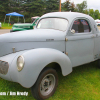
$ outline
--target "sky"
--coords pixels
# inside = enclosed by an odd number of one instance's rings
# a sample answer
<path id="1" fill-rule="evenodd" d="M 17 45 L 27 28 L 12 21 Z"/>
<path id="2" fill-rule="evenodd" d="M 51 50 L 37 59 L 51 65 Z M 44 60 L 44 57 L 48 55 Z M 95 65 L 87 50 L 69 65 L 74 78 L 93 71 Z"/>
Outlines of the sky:
<path id="1" fill-rule="evenodd" d="M 87 9 L 94 9 L 94 10 L 98 9 L 100 12 L 100 0 L 86 0 L 87 2 Z M 84 0 L 71 0 L 69 1 L 74 2 L 74 4 L 82 3 Z M 62 3 L 66 1 L 67 0 L 61 0 Z"/>

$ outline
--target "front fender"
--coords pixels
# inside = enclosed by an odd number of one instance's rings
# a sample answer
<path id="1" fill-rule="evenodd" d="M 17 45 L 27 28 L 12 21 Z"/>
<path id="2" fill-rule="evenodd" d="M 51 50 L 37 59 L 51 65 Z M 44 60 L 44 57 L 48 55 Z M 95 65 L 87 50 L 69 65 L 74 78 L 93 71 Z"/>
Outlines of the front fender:
<path id="1" fill-rule="evenodd" d="M 35 49 L 23 51 L 11 54 L 1 57 L 0 56 L 0 60 L 5 61 L 9 63 L 9 69 L 7 74 L 5 75 L 0 74 L 0 77 L 4 79 L 19 83 L 20 84 L 24 87 L 29 88 L 33 86 L 33 85 L 36 81 L 41 71 L 49 64 L 53 62 L 54 62 L 58 63 L 61 67 L 62 73 L 64 76 L 68 74 L 72 71 L 72 66 L 70 60 L 67 55 L 66 55 L 63 53 L 59 51 L 54 49 L 44 48 L 38 48 L 40 49 Z M 20 73 L 17 69 L 17 58 L 22 55 L 24 57 L 25 63 L 24 67 Z"/>
<path id="2" fill-rule="evenodd" d="M 41 48 L 39 49 L 35 49 L 29 50 L 25 52 L 22 54 L 21 54 L 24 58 L 25 62 L 24 69 L 23 67 L 22 71 L 18 72 L 18 70 L 16 73 L 17 68 L 12 70 L 11 72 L 12 76 L 11 74 L 11 79 L 16 82 L 17 79 L 17 82 L 21 84 L 23 86 L 27 88 L 29 88 L 33 86 L 33 85 L 36 81 L 40 73 L 46 65 L 50 64 L 50 63 L 54 62 L 58 63 L 61 67 L 62 71 L 62 73 L 64 76 L 68 74 L 72 71 L 72 66 L 69 58 L 63 53 L 59 51 L 54 49 L 45 48 Z M 12 65 L 15 65 L 17 58 L 14 59 L 16 60 L 14 60 Z"/>

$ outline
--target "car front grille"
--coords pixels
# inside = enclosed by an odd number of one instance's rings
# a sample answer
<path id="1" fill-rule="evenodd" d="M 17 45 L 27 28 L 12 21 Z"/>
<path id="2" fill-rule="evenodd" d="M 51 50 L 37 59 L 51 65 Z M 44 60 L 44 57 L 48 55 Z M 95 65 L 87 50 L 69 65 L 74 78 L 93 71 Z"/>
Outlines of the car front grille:
<path id="1" fill-rule="evenodd" d="M 9 66 L 8 62 L 2 61 L 0 59 L 0 73 L 5 75 L 6 74 L 7 74 Z"/>

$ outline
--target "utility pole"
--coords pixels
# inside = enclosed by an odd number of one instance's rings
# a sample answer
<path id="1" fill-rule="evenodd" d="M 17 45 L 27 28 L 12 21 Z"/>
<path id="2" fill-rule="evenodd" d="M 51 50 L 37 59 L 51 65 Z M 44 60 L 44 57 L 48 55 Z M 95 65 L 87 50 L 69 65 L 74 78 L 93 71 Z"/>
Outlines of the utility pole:
<path id="1" fill-rule="evenodd" d="M 59 0 L 59 12 L 61 12 L 61 0 Z"/>

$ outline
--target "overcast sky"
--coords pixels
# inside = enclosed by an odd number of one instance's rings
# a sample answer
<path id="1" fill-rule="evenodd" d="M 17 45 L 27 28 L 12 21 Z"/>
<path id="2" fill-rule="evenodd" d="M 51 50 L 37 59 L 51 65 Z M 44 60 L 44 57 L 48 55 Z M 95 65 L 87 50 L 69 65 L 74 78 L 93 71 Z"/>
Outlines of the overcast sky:
<path id="1" fill-rule="evenodd" d="M 90 9 L 94 9 L 94 10 L 98 9 L 100 12 L 100 0 L 86 0 L 87 1 L 87 5 L 88 7 L 86 8 Z M 74 4 L 81 3 L 85 0 L 69 0 L 72 2 L 74 2 Z M 66 1 L 67 0 L 61 0 L 62 3 Z"/>

